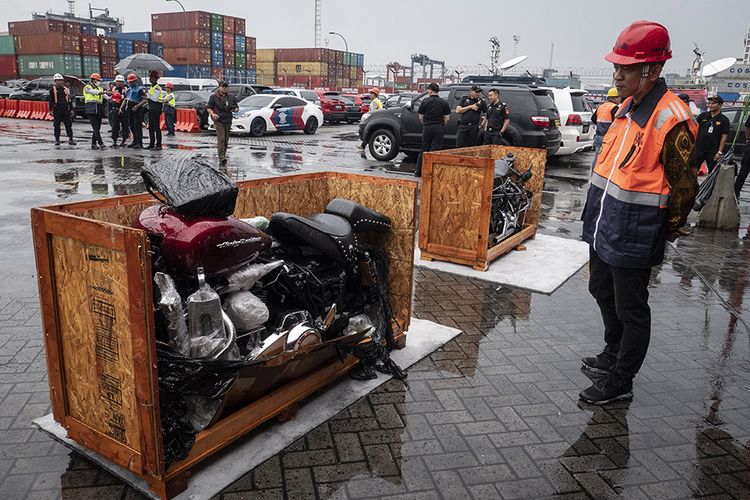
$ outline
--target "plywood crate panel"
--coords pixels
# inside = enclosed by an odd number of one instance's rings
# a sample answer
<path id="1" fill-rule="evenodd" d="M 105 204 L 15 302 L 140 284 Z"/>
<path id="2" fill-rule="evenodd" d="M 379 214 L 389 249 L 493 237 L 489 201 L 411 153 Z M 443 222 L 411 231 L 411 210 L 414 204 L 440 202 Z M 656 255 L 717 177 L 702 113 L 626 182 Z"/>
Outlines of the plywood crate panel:
<path id="1" fill-rule="evenodd" d="M 149 240 L 144 232 L 129 227 L 140 211 L 156 202 L 146 193 L 32 209 L 32 222 L 52 405 L 54 418 L 64 426 L 72 439 L 143 478 L 157 495 L 167 499 L 185 489 L 190 469 L 264 422 L 346 373 L 357 363 L 351 356 L 286 384 L 232 412 L 196 436 L 196 442 L 187 459 L 165 466 L 162 450 Z M 408 326 L 410 317 L 416 197 L 416 182 L 352 174 L 323 172 L 240 182 L 235 217 L 269 216 L 278 210 L 308 216 L 323 210 L 329 201 L 337 197 L 355 199 L 392 217 L 394 232 L 373 238 L 389 258 L 389 295 L 401 336 Z"/>

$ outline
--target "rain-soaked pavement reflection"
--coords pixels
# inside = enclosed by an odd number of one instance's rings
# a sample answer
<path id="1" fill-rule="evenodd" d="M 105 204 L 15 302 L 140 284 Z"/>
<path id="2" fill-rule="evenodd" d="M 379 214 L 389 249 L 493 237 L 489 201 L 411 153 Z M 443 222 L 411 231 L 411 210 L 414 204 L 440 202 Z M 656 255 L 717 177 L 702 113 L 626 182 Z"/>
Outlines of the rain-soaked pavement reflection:
<path id="1" fill-rule="evenodd" d="M 462 329 L 464 333 L 410 370 L 408 384 L 390 381 L 224 490 L 221 498 L 483 498 L 750 498 L 750 331 L 726 306 L 746 317 L 750 244 L 748 233 L 750 197 L 743 192 L 743 228 L 736 232 L 691 228 L 691 235 L 678 241 L 677 248 L 692 266 L 672 249 L 652 275 L 653 336 L 649 354 L 635 385 L 635 401 L 602 408 L 578 403 L 576 394 L 590 382 L 580 370 L 580 357 L 599 352 L 602 328 L 597 308 L 587 291 L 587 269 L 581 270 L 551 296 L 422 269 L 415 272 L 415 316 Z M 86 149 L 87 127 L 75 125 L 79 147 L 50 147 L 49 124 L 0 120 L 0 166 L 3 172 L 0 201 L 0 246 L 4 256 L 0 282 L 0 488 L 1 498 L 141 498 L 113 476 L 29 427 L 29 421 L 50 411 L 28 213 L 31 206 L 144 191 L 139 168 L 158 160 L 200 154 L 215 162 L 213 136 L 181 134 L 161 152 Z M 387 164 L 359 158 L 355 126 L 322 127 L 314 137 L 292 134 L 232 140 L 226 172 L 235 180 L 328 169 L 409 178 L 415 166 L 401 156 Z M 541 232 L 578 239 L 591 155 L 549 162 L 542 202 Z"/>

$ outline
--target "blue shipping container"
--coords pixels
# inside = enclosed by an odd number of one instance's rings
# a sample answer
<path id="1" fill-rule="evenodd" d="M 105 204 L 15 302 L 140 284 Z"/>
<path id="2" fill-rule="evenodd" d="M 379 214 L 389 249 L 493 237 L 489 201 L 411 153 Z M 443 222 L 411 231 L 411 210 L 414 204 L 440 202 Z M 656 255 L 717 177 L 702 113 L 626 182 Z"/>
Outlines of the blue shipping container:
<path id="1" fill-rule="evenodd" d="M 215 67 L 224 67 L 224 54 L 223 50 L 217 49 L 213 49 L 211 52 L 211 65 Z"/>
<path id="2" fill-rule="evenodd" d="M 247 81 L 247 83 L 252 84 L 258 83 L 257 82 L 257 73 L 255 69 L 247 69 L 249 70 L 245 70 L 245 74 Z"/>
<path id="3" fill-rule="evenodd" d="M 125 39 L 121 39 L 117 41 L 117 55 L 120 60 L 130 55 L 132 55 L 134 51 L 133 46 L 133 41 Z"/>
<path id="4" fill-rule="evenodd" d="M 244 35 L 235 35 L 235 52 L 246 52 L 246 39 Z"/>
<path id="5" fill-rule="evenodd" d="M 151 41 L 151 32 L 124 32 L 120 33 L 113 33 L 108 35 L 119 40 L 134 40 Z"/>
<path id="6" fill-rule="evenodd" d="M 364 65 L 364 55 L 362 54 L 357 54 L 357 64 L 355 64 L 359 67 L 363 67 Z"/>
<path id="7" fill-rule="evenodd" d="M 164 56 L 164 47 L 162 43 L 154 42 L 149 42 L 149 53 L 157 56 L 163 58 Z"/>
<path id="8" fill-rule="evenodd" d="M 224 43 L 223 42 L 223 33 L 221 32 L 211 32 L 211 48 L 214 49 L 221 49 L 223 50 Z"/>

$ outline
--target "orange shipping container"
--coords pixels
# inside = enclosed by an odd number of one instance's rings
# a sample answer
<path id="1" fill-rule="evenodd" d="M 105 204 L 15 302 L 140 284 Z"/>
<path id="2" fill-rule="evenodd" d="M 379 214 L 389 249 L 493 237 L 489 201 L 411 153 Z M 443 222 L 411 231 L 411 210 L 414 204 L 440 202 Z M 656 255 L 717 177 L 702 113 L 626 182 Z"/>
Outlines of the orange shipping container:
<path id="1" fill-rule="evenodd" d="M 16 55 L 22 55 L 64 54 L 81 54 L 81 44 L 80 35 L 57 32 L 41 34 L 20 35 L 15 37 Z"/>
<path id="2" fill-rule="evenodd" d="M 163 43 L 165 47 L 183 47 L 210 48 L 211 40 L 211 35 L 209 30 L 192 30 L 188 31 L 180 30 L 173 30 L 171 31 L 156 31 L 152 33 L 152 41 Z"/>
<path id="3" fill-rule="evenodd" d="M 100 56 L 100 45 L 99 38 L 95 35 L 81 35 L 81 54 L 85 56 Z"/>
<path id="4" fill-rule="evenodd" d="M 149 42 L 142 40 L 134 40 L 133 43 L 133 52 L 136 53 L 148 53 L 148 44 Z"/>
<path id="5" fill-rule="evenodd" d="M 109 37 L 98 37 L 99 39 L 100 56 L 103 58 L 117 58 L 117 43 L 116 39 Z"/>
<path id="6" fill-rule="evenodd" d="M 185 30 L 211 30 L 211 14 L 201 11 L 190 11 L 185 13 L 164 13 L 152 14 L 151 18 L 152 26 L 152 31 Z"/>
<path id="7" fill-rule="evenodd" d="M 172 65 L 184 65 L 188 64 L 195 65 L 211 65 L 211 53 L 210 49 L 193 47 L 188 49 L 182 48 L 168 48 L 164 47 L 164 59 Z"/>
<path id="8" fill-rule="evenodd" d="M 230 16 L 225 15 L 223 18 L 223 29 L 224 33 L 226 33 L 234 35 L 235 33 L 235 18 Z"/>

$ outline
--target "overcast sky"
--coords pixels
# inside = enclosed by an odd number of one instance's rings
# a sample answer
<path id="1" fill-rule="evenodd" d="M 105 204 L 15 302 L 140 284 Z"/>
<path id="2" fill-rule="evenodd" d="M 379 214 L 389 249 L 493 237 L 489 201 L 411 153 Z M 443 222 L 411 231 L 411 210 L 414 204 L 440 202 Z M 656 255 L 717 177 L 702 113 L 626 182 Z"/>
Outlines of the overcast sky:
<path id="1" fill-rule="evenodd" d="M 553 65 L 557 67 L 605 68 L 609 65 L 601 59 L 611 48 L 618 33 L 633 20 L 650 19 L 664 24 L 670 31 L 674 56 L 666 71 L 681 72 L 691 64 L 694 41 L 706 52 L 706 62 L 729 56 L 742 57 L 742 43 L 750 22 L 750 2 L 746 0 L 633 0 L 623 2 L 587 1 L 512 1 L 486 0 L 448 2 L 440 0 L 425 2 L 382 0 L 372 2 L 337 0 L 322 0 L 322 25 L 324 38 L 330 38 L 330 47 L 344 49 L 340 37 L 327 35 L 329 31 L 339 31 L 346 37 L 351 51 L 365 53 L 365 65 L 396 61 L 408 65 L 411 53 L 423 53 L 450 66 L 489 64 L 489 36 L 499 36 L 502 49 L 501 61 L 513 57 L 513 34 L 521 36 L 517 54 L 527 54 L 527 67 L 545 67 L 549 62 L 550 44 L 554 43 Z M 312 47 L 314 43 L 314 0 L 237 1 L 231 0 L 208 2 L 181 0 L 187 10 L 206 10 L 246 18 L 248 35 L 258 37 L 258 48 L 279 47 Z M 178 11 L 176 3 L 157 0 L 128 0 L 116 2 L 90 0 L 94 7 L 109 7 L 112 16 L 124 18 L 126 31 L 150 31 L 150 13 Z M 30 11 L 44 12 L 51 9 L 60 13 L 68 8 L 66 0 L 3 0 L 0 12 L 0 31 L 7 29 L 7 21 L 30 19 Z M 77 15 L 85 15 L 89 0 L 77 0 Z M 370 5 L 377 5 L 377 14 L 367 12 Z"/>

